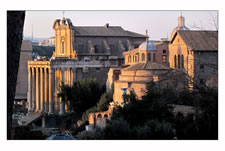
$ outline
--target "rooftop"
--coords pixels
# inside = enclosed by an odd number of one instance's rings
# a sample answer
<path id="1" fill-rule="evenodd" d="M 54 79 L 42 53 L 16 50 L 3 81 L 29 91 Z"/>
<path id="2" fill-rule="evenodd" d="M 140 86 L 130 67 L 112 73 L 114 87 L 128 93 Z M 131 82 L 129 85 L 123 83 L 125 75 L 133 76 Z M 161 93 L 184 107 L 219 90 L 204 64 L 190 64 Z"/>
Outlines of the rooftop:
<path id="1" fill-rule="evenodd" d="M 73 26 L 74 31 L 76 36 L 100 36 L 121 37 L 139 37 L 146 38 L 146 35 L 144 35 L 129 31 L 125 30 L 120 26 L 107 26 L 109 27 L 101 26 Z"/>
<path id="2" fill-rule="evenodd" d="M 191 30 L 193 31 L 177 31 L 177 35 L 178 33 L 184 41 L 192 50 L 203 51 L 218 51 L 218 31 L 197 31 Z M 173 40 L 175 38 L 174 36 Z"/>
<path id="3" fill-rule="evenodd" d="M 166 70 L 170 69 L 170 68 L 158 63 L 154 62 L 147 62 L 146 64 L 144 63 L 140 63 L 133 65 L 132 65 L 128 67 L 123 69 L 124 70 L 130 71 L 143 70 Z"/>

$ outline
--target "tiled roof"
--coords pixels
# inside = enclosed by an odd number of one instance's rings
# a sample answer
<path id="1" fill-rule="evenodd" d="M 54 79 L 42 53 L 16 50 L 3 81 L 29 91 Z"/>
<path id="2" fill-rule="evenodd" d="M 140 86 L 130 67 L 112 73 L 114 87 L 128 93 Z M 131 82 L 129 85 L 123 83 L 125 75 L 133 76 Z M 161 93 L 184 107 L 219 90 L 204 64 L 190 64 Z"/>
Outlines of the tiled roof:
<path id="1" fill-rule="evenodd" d="M 216 31 L 178 31 L 178 33 L 184 41 L 191 49 L 199 51 L 218 51 L 218 32 Z"/>
<path id="2" fill-rule="evenodd" d="M 154 62 L 147 62 L 149 63 L 144 64 L 146 63 L 139 63 L 128 67 L 123 69 L 124 70 L 132 71 L 141 70 L 168 70 L 169 68 L 161 64 Z"/>
<path id="3" fill-rule="evenodd" d="M 111 26 L 107 27 L 101 26 L 73 26 L 73 28 L 75 32 L 75 36 L 108 36 L 112 37 L 114 36 L 131 37 L 145 37 L 147 36 L 143 35 L 136 33 L 124 30 L 122 27 L 118 26 Z"/>

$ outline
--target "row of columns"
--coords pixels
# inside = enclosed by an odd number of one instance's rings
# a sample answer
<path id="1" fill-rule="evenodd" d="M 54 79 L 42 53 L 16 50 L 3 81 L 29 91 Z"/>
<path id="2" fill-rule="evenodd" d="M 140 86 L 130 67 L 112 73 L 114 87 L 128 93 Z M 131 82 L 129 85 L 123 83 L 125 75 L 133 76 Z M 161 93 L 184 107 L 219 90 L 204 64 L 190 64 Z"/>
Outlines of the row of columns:
<path id="1" fill-rule="evenodd" d="M 55 69 L 47 67 L 28 67 L 28 91 L 27 96 L 28 104 L 28 111 L 31 112 L 43 112 L 51 114 L 57 112 L 57 108 L 54 108 L 60 104 L 59 113 L 62 116 L 65 112 L 65 103 L 60 99 L 62 98 L 57 98 L 57 94 L 59 91 L 59 87 L 62 81 L 63 82 L 65 83 L 65 71 L 69 73 L 70 74 L 66 74 L 66 80 L 67 80 L 66 84 L 72 84 L 76 79 L 76 68 L 70 69 L 72 68 L 55 68 Z"/>

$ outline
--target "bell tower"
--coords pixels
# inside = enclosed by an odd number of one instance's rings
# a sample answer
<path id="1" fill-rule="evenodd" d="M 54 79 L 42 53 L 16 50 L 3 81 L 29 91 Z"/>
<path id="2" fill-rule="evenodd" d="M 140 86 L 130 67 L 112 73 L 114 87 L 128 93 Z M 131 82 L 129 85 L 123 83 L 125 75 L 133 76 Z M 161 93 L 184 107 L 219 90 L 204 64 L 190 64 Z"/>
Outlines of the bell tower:
<path id="1" fill-rule="evenodd" d="M 55 31 L 55 50 L 53 53 L 53 58 L 70 58 L 68 59 L 76 58 L 76 53 L 74 49 L 73 50 L 74 32 L 72 22 L 68 19 L 64 17 L 63 16 L 62 20 L 59 19 L 55 20 L 53 27 L 53 28 Z"/>
<path id="2" fill-rule="evenodd" d="M 185 19 L 182 15 L 181 13 L 181 15 L 178 19 L 178 26 L 185 26 Z"/>

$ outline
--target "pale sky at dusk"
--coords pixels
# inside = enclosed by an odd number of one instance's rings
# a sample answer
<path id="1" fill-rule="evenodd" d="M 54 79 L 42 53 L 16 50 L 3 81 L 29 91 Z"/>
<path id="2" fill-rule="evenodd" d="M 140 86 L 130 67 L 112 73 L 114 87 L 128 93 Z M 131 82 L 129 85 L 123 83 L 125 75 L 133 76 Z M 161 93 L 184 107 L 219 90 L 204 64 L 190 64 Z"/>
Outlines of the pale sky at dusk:
<path id="1" fill-rule="evenodd" d="M 124 29 L 143 34 L 145 34 L 146 29 L 148 30 L 148 34 L 152 40 L 157 40 L 163 38 L 169 37 L 173 29 L 177 26 L 177 22 L 178 18 L 181 14 L 185 17 L 185 24 L 188 28 L 193 29 L 197 29 L 192 26 L 198 26 L 200 29 L 215 30 L 215 26 L 213 23 L 213 19 L 218 17 L 217 11 L 196 11 L 190 10 L 192 11 L 64 11 L 64 15 L 66 18 L 70 18 L 74 26 L 102 26 L 106 23 L 108 23 L 112 26 L 122 26 Z M 39 38 L 46 38 L 54 36 L 54 31 L 52 27 L 55 19 L 61 19 L 63 15 L 63 11 L 26 11 L 26 14 L 24 30 L 24 36 L 32 36 L 32 23 L 33 25 L 33 31 L 34 37 Z"/>

